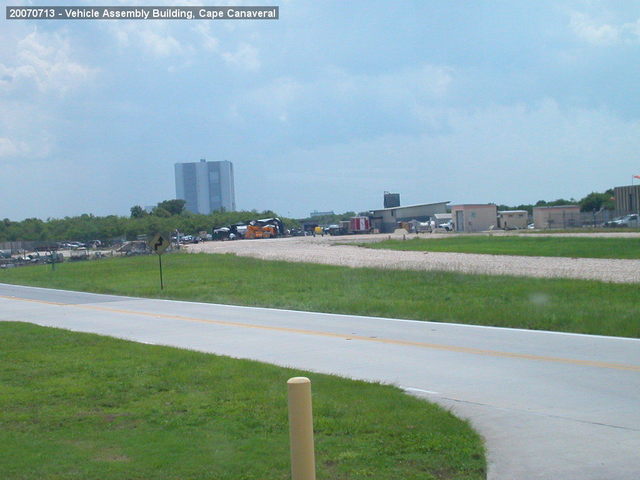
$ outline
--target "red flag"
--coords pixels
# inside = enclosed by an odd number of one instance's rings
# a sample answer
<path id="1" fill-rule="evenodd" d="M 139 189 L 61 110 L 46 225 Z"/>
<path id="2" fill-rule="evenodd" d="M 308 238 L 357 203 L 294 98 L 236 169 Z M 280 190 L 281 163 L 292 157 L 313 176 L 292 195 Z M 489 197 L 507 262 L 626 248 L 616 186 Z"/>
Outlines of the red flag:
<path id="1" fill-rule="evenodd" d="M 640 175 L 634 175 L 633 178 L 637 178 L 640 179 Z"/>

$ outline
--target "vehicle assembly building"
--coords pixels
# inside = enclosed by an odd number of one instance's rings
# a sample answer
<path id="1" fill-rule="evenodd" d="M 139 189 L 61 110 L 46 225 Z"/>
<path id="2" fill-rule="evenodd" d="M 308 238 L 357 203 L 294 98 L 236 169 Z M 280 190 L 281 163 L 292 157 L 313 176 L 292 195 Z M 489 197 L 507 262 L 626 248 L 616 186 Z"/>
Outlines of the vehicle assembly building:
<path id="1" fill-rule="evenodd" d="M 228 161 L 209 162 L 202 158 L 200 162 L 182 163 L 175 163 L 176 198 L 186 201 L 185 208 L 192 213 L 207 214 L 217 211 L 236 211 L 235 201 L 233 164 Z"/>

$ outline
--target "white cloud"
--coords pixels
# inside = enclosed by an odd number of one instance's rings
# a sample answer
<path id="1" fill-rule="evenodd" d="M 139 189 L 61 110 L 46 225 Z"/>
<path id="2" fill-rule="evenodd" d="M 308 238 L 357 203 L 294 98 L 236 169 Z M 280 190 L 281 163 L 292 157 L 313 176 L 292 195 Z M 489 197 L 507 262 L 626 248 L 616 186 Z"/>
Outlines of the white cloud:
<path id="1" fill-rule="evenodd" d="M 236 124 L 241 124 L 247 119 L 251 118 L 249 111 L 254 112 L 257 110 L 269 117 L 277 119 L 281 122 L 286 122 L 289 117 L 289 110 L 303 98 L 306 86 L 291 78 L 287 77 L 282 77 L 274 80 L 263 87 L 252 90 L 243 94 L 237 98 L 237 102 L 231 103 L 227 118 Z"/>
<path id="2" fill-rule="evenodd" d="M 450 126 L 446 134 L 384 135 L 368 139 L 354 139 L 341 143 L 288 150 L 278 158 L 272 158 L 260 174 L 272 182 L 283 182 L 283 189 L 309 186 L 307 202 L 342 211 L 368 208 L 380 204 L 382 191 L 392 189 L 400 191 L 405 204 L 445 200 L 456 202 L 492 202 L 517 204 L 561 197 L 581 197 L 592 191 L 600 191 L 625 183 L 637 170 L 636 153 L 640 147 L 640 121 L 623 121 L 607 110 L 587 109 L 564 109 L 550 98 L 532 107 L 521 105 L 497 105 L 472 111 L 452 108 L 434 110 L 433 116 L 445 115 Z M 353 185 L 357 185 L 359 203 L 354 205 Z M 327 200 L 325 193 L 329 188 L 335 200 Z M 266 190 L 253 192 L 268 198 Z M 284 210 L 284 206 L 276 204 L 275 209 Z"/>
<path id="3" fill-rule="evenodd" d="M 104 26 L 111 34 L 120 48 L 130 51 L 136 49 L 141 50 L 143 54 L 156 58 L 175 59 L 188 63 L 194 61 L 198 53 L 203 52 L 213 53 L 231 67 L 250 72 L 254 72 L 260 69 L 261 65 L 258 48 L 248 42 L 242 42 L 233 50 L 224 44 L 218 36 L 214 35 L 211 23 L 195 22 L 191 28 L 184 28 L 184 23 L 167 21 L 148 21 L 146 22 L 109 22 Z"/>
<path id="4" fill-rule="evenodd" d="M 145 47 L 155 55 L 158 56 L 168 56 L 182 53 L 182 47 L 179 41 L 172 36 L 168 35 L 162 35 L 150 30 L 144 30 L 139 32 L 140 37 L 144 43 Z"/>
<path id="5" fill-rule="evenodd" d="M 624 43 L 628 44 L 633 43 L 638 43 L 640 40 L 640 19 L 630 22 L 615 24 L 595 20 L 591 16 L 581 13 L 575 12 L 571 14 L 570 25 L 571 29 L 577 37 L 586 42 L 594 45 L 605 46 L 610 46 Z"/>
<path id="6" fill-rule="evenodd" d="M 15 156 L 21 151 L 25 147 L 21 145 L 16 145 L 15 142 L 8 138 L 0 138 L 0 158 L 5 157 Z"/>
<path id="7" fill-rule="evenodd" d="M 38 91 L 44 93 L 56 92 L 58 94 L 63 95 L 91 79 L 97 73 L 97 69 L 82 64 L 72 59 L 71 44 L 68 37 L 61 33 L 48 34 L 34 30 L 18 41 L 14 58 L 0 63 L 0 88 L 5 92 L 30 84 L 35 85 Z"/>
<path id="8" fill-rule="evenodd" d="M 228 52 L 222 53 L 222 57 L 227 63 L 249 71 L 255 71 L 259 70 L 261 63 L 258 54 L 258 49 L 250 44 L 242 43 L 234 53 Z"/>
<path id="9" fill-rule="evenodd" d="M 161 21 L 149 21 L 145 22 L 111 22 L 107 24 L 107 27 L 116 40 L 119 46 L 126 49 L 140 47 L 142 51 L 155 57 L 167 57 L 175 55 L 184 55 L 189 49 L 182 44 L 177 38 L 168 32 L 169 28 L 165 22 Z"/>
<path id="10" fill-rule="evenodd" d="M 390 74 L 385 74 L 374 76 L 366 76 L 357 78 L 364 87 L 371 86 L 373 93 L 382 94 L 386 92 L 393 91 L 397 93 L 404 92 L 419 99 L 432 98 L 440 98 L 446 95 L 453 81 L 453 69 L 449 67 L 445 67 L 432 65 L 423 65 L 417 68 L 401 71 Z"/>
<path id="11" fill-rule="evenodd" d="M 217 38 L 212 35 L 210 24 L 208 23 L 197 23 L 193 30 L 202 37 L 202 48 L 208 51 L 218 51 L 220 42 Z"/>
<path id="12" fill-rule="evenodd" d="M 11 125 L 7 125 L 6 117 L 2 122 L 2 129 L 5 136 L 0 137 L 0 158 L 5 165 L 11 163 L 22 162 L 26 159 L 42 159 L 51 153 L 54 147 L 54 138 L 46 129 L 46 125 L 42 124 L 40 118 L 32 118 L 30 122 L 15 112 L 18 118 L 14 119 Z M 37 131 L 33 131 L 35 126 Z"/>
<path id="13" fill-rule="evenodd" d="M 353 111 L 365 108 L 371 110 L 372 116 L 385 114 L 407 116 L 419 121 L 425 118 L 424 107 L 445 100 L 454 82 L 455 72 L 451 67 L 424 64 L 418 67 L 389 73 L 363 74 L 356 74 L 332 67 L 316 78 L 304 82 L 291 77 L 283 77 L 273 80 L 264 86 L 248 92 L 243 92 L 233 104 L 233 118 L 250 117 L 258 113 L 281 121 L 288 121 L 294 113 L 322 115 L 327 112 L 341 112 L 336 115 L 351 115 Z"/>
<path id="14" fill-rule="evenodd" d="M 55 149 L 56 139 L 51 132 L 52 128 L 60 123 L 59 117 L 54 112 L 56 103 L 67 99 L 94 78 L 99 70 L 82 63 L 74 58 L 73 43 L 65 31 L 50 33 L 31 28 L 4 32 L 3 39 L 12 43 L 14 49 L 3 49 L 0 59 L 0 156 L 4 165 L 19 164 L 32 160 L 38 162 L 45 158 Z"/>
<path id="15" fill-rule="evenodd" d="M 453 68 L 443 66 L 424 64 L 412 68 L 383 73 L 365 74 L 355 74 L 339 69 L 332 69 L 314 84 L 312 88 L 317 89 L 317 82 L 326 84 L 330 88 L 343 95 L 374 98 L 378 101 L 388 99 L 403 99 L 403 101 L 410 97 L 419 100 L 443 98 L 448 92 L 453 81 Z"/>

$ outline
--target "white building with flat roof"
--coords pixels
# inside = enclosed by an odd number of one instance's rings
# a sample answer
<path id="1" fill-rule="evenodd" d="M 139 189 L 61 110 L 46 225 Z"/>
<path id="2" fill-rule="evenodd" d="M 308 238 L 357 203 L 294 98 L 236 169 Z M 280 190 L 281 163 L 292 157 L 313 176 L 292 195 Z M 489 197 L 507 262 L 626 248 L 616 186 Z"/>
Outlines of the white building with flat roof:
<path id="1" fill-rule="evenodd" d="M 176 198 L 186 200 L 185 209 L 193 213 L 208 214 L 217 211 L 236 211 L 234 184 L 233 164 L 228 161 L 207 161 L 201 158 L 200 162 L 182 163 L 175 163 Z"/>

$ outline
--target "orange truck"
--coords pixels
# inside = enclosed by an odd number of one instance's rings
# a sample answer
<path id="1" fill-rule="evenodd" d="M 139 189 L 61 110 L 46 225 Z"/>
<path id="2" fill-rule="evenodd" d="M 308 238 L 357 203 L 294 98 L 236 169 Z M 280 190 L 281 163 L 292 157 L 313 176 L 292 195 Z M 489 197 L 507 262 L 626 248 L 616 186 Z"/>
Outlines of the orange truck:
<path id="1" fill-rule="evenodd" d="M 268 219 L 254 220 L 248 223 L 244 238 L 247 239 L 272 238 L 279 236 L 284 235 L 285 231 L 283 222 L 277 218 L 270 218 Z"/>

